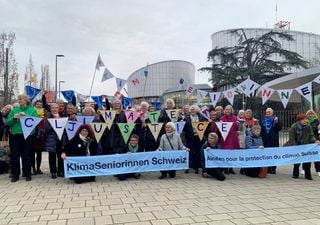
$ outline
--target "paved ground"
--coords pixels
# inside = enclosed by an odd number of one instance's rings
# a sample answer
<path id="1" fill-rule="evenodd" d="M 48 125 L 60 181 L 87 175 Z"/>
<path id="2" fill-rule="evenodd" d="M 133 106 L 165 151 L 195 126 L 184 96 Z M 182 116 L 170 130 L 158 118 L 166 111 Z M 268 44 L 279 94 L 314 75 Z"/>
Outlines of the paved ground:
<path id="1" fill-rule="evenodd" d="M 71 181 L 60 178 L 54 180 L 50 178 L 46 161 L 43 166 L 45 174 L 34 176 L 31 182 L 20 180 L 14 184 L 10 182 L 7 175 L 0 175 L 0 224 L 16 224 L 49 225 L 72 224 L 76 225 L 109 224 L 125 224 L 140 225 L 195 224 L 199 225 L 222 224 L 295 224 L 299 225 L 320 224 L 320 178 L 313 174 L 314 180 L 310 181 L 301 178 L 296 180 L 291 178 L 291 167 L 283 167 L 279 169 L 277 175 L 270 175 L 265 179 L 254 179 L 239 175 L 239 170 L 236 170 L 237 175 L 228 175 L 227 180 L 222 182 L 212 179 L 205 179 L 192 173 L 186 174 L 180 171 L 175 179 L 158 180 L 159 173 L 145 173 L 140 180 L 131 179 L 121 182 L 111 176 L 97 178 L 97 182 L 84 184 L 75 184 Z"/>

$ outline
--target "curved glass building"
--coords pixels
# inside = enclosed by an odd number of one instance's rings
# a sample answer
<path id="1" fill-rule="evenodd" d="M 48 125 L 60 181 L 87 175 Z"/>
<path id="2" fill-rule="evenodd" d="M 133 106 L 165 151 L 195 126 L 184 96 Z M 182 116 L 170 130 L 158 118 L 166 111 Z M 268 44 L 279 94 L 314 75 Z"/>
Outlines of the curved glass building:
<path id="1" fill-rule="evenodd" d="M 135 104 L 139 104 L 140 100 L 145 100 L 149 102 L 160 102 L 160 98 L 164 91 L 170 88 L 178 88 L 184 84 L 194 84 L 195 80 L 195 66 L 191 63 L 186 61 L 178 60 L 169 60 L 171 61 L 166 61 L 150 64 L 137 70 L 131 74 L 127 80 L 128 92 L 128 96 L 135 99 Z"/>

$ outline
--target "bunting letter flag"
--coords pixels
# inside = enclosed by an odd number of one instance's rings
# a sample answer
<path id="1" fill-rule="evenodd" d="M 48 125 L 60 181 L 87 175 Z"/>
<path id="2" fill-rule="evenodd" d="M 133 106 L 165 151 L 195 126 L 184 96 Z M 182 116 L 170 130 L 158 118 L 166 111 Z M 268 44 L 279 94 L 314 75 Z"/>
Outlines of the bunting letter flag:
<path id="1" fill-rule="evenodd" d="M 61 92 L 63 96 L 67 101 L 68 103 L 72 103 L 72 100 L 74 95 L 74 91 L 72 90 L 67 90 L 65 91 L 61 91 Z"/>
<path id="2" fill-rule="evenodd" d="M 90 123 L 90 127 L 91 125 L 93 132 L 94 130 L 94 134 L 97 142 L 99 142 L 107 126 L 105 123 L 99 123 L 93 122 L 95 123 Z"/>
<path id="3" fill-rule="evenodd" d="M 222 136 L 224 141 L 225 141 L 228 135 L 233 124 L 233 122 L 216 122 L 216 124 Z"/>
<path id="4" fill-rule="evenodd" d="M 296 91 L 305 98 L 311 103 L 312 103 L 312 82 L 311 82 L 304 84 L 296 88 Z"/>
<path id="5" fill-rule="evenodd" d="M 121 91 L 125 84 L 126 84 L 127 80 L 119 78 L 116 78 L 117 90 L 120 91 Z"/>
<path id="6" fill-rule="evenodd" d="M 176 132 L 180 135 L 182 132 L 186 122 L 184 121 L 178 121 L 180 122 L 176 122 L 174 123 L 176 128 Z"/>
<path id="7" fill-rule="evenodd" d="M 95 116 L 87 116 L 77 115 L 77 122 L 81 123 L 82 124 L 88 124 L 92 122 L 93 122 L 93 121 L 95 118 Z"/>
<path id="8" fill-rule="evenodd" d="M 112 78 L 115 77 L 105 66 L 105 70 L 104 70 L 101 82 L 103 82 Z"/>
<path id="9" fill-rule="evenodd" d="M 179 114 L 180 109 L 179 111 L 179 109 L 176 109 L 172 110 L 166 110 L 166 112 L 172 123 L 173 122 L 177 122 Z"/>
<path id="10" fill-rule="evenodd" d="M 200 90 L 197 90 L 197 102 L 198 104 L 202 102 L 205 97 L 207 96 L 208 92 Z"/>
<path id="11" fill-rule="evenodd" d="M 288 103 L 293 90 L 294 89 L 283 89 L 281 90 L 277 90 L 279 96 L 282 103 L 284 107 L 285 109 Z"/>
<path id="12" fill-rule="evenodd" d="M 221 95 L 221 92 L 212 92 L 214 93 L 209 93 L 209 95 L 211 100 L 211 104 L 214 108 L 216 106 L 217 102 L 218 102 Z"/>
<path id="13" fill-rule="evenodd" d="M 127 120 L 128 123 L 133 123 L 139 118 L 140 114 L 140 112 L 130 110 L 126 110 L 125 113 Z"/>
<path id="14" fill-rule="evenodd" d="M 319 84 L 320 84 L 320 75 L 314 79 L 313 82 L 315 82 Z"/>
<path id="15" fill-rule="evenodd" d="M 26 93 L 27 95 L 30 99 L 31 102 L 41 91 L 40 89 L 35 88 L 28 85 L 26 87 Z"/>
<path id="16" fill-rule="evenodd" d="M 233 89 L 229 89 L 229 90 L 223 92 L 223 94 L 227 99 L 232 106 L 233 104 L 233 103 L 235 95 L 235 91 Z"/>
<path id="17" fill-rule="evenodd" d="M 67 117 L 63 118 L 48 118 L 48 122 L 49 122 L 52 128 L 53 128 L 57 135 L 59 140 L 61 140 L 63 133 L 64 129 L 65 129 L 68 119 Z"/>
<path id="18" fill-rule="evenodd" d="M 147 125 L 154 138 L 155 141 L 157 141 L 157 139 L 160 133 L 163 126 L 163 123 L 156 123 L 150 124 L 148 123 Z"/>
<path id="19" fill-rule="evenodd" d="M 250 94 L 254 92 L 254 91 L 260 87 L 260 85 L 252 80 L 248 77 L 248 78 L 238 85 L 237 88 L 248 97 L 250 97 Z"/>
<path id="20" fill-rule="evenodd" d="M 190 85 L 186 88 L 185 93 L 188 98 L 195 90 L 195 88 Z"/>
<path id="21" fill-rule="evenodd" d="M 261 89 L 262 105 L 264 105 L 267 100 L 271 97 L 275 90 L 267 87 L 262 87 Z"/>
<path id="22" fill-rule="evenodd" d="M 207 127 L 209 122 L 192 122 L 192 125 L 195 130 L 196 130 L 199 137 L 200 141 L 203 139 L 204 133 Z"/>
<path id="23" fill-rule="evenodd" d="M 80 123 L 76 121 L 67 121 L 66 127 L 65 127 L 68 138 L 68 140 L 71 140 L 75 135 L 78 129 L 82 123 Z"/>
<path id="24" fill-rule="evenodd" d="M 30 116 L 24 116 L 19 119 L 20 121 L 20 122 L 24 137 L 24 139 L 28 139 L 27 138 L 38 124 L 41 122 L 42 118 Z"/>
<path id="25" fill-rule="evenodd" d="M 80 102 L 86 102 L 88 97 L 90 97 L 88 95 L 84 95 L 80 93 L 77 93 L 77 101 Z"/>
<path id="26" fill-rule="evenodd" d="M 127 143 L 132 132 L 135 126 L 135 124 L 133 123 L 117 123 L 117 124 L 119 128 L 125 143 Z"/>
<path id="27" fill-rule="evenodd" d="M 107 124 L 108 129 L 110 130 L 114 119 L 116 114 L 116 111 L 114 110 L 105 110 L 101 112 L 103 113 L 102 114 L 106 124 Z"/>
<path id="28" fill-rule="evenodd" d="M 98 107 L 100 109 L 102 109 L 102 103 L 103 99 L 102 95 L 100 96 L 91 96 L 92 99 Z"/>
<path id="29" fill-rule="evenodd" d="M 160 116 L 160 110 L 156 110 L 158 111 L 151 112 L 147 112 L 148 118 L 149 119 L 151 123 L 157 123 Z"/>
<path id="30" fill-rule="evenodd" d="M 97 60 L 96 66 L 96 70 L 100 71 L 100 67 L 104 67 L 105 66 L 100 56 L 100 55 L 99 53 Z"/>

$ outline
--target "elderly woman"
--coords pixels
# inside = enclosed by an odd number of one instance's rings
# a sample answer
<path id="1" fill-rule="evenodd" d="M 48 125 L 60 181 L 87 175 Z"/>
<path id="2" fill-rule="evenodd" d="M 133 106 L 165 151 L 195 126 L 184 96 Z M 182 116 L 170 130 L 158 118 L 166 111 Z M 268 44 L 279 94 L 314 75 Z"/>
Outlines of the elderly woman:
<path id="1" fill-rule="evenodd" d="M 161 136 L 159 149 L 157 149 L 162 151 L 179 150 L 184 150 L 189 151 L 189 148 L 185 147 L 182 142 L 180 137 L 179 134 L 175 133 L 175 125 L 173 122 L 169 122 L 165 125 L 165 129 L 166 133 Z M 159 178 L 159 179 L 163 179 L 167 177 L 167 175 L 168 173 L 170 178 L 174 178 L 176 175 L 176 171 L 174 170 L 170 170 L 168 171 L 161 171 L 161 175 Z"/>
<path id="2" fill-rule="evenodd" d="M 314 134 L 312 130 L 312 127 L 308 124 L 307 123 L 307 115 L 303 114 L 298 114 L 296 117 L 297 122 L 292 125 L 289 130 L 289 145 L 302 145 L 307 144 L 314 143 L 316 139 L 315 140 Z M 302 164 L 302 167 L 305 172 L 305 179 L 310 180 L 312 180 L 310 168 L 311 168 L 311 164 L 312 163 L 308 162 Z M 296 178 L 295 179 L 299 177 L 299 170 L 300 164 L 294 164 L 293 173 L 293 174 L 292 178 Z"/>
<path id="3" fill-rule="evenodd" d="M 84 124 L 79 127 L 75 136 L 71 139 L 67 145 L 66 150 L 66 151 L 61 154 L 61 158 L 64 160 L 69 156 L 87 156 L 96 155 L 97 143 L 94 138 L 94 135 L 90 125 Z M 95 181 L 95 177 L 93 176 L 91 177 L 78 177 L 74 178 L 75 183 L 81 183 L 86 182 Z"/>
<path id="4" fill-rule="evenodd" d="M 308 110 L 306 114 L 307 116 L 307 123 L 311 126 L 316 140 L 319 140 L 319 132 L 320 122 L 317 115 L 314 110 L 310 109 L 311 110 Z M 318 175 L 319 177 L 320 175 L 320 162 L 314 162 L 315 169 Z M 303 170 L 302 175 L 304 172 Z"/>
<path id="5" fill-rule="evenodd" d="M 222 149 L 239 149 L 240 147 L 238 136 L 239 125 L 238 125 L 237 121 L 237 117 L 233 115 L 233 109 L 231 105 L 227 105 L 224 110 L 224 115 L 221 117 L 220 122 L 231 122 L 233 123 L 231 127 L 228 135 L 225 140 L 222 138 L 219 140 L 221 148 Z M 225 169 L 225 173 L 227 174 L 232 173 L 230 174 L 235 174 L 235 173 L 232 168 L 228 168 L 230 169 Z"/>
<path id="6" fill-rule="evenodd" d="M 224 181 L 226 177 L 225 176 L 220 168 L 206 168 L 205 166 L 205 162 L 204 151 L 207 151 L 213 149 L 220 149 L 220 145 L 218 144 L 218 140 L 219 140 L 218 136 L 215 132 L 211 132 L 208 134 L 207 141 L 202 145 L 201 150 L 201 157 L 202 171 L 202 175 L 204 178 L 208 178 L 209 176 L 209 175 L 217 179 L 217 180 Z"/>
<path id="7" fill-rule="evenodd" d="M 185 118 L 186 123 L 184 127 L 184 131 L 186 140 L 186 146 L 190 149 L 189 160 L 189 167 L 194 169 L 196 174 L 200 173 L 199 172 L 199 168 L 201 168 L 201 164 L 200 149 L 203 143 L 202 139 L 201 141 L 200 139 L 196 129 L 191 125 L 195 122 L 200 122 L 205 121 L 205 118 L 199 113 L 200 111 L 199 107 L 197 105 L 193 105 L 191 106 L 190 107 L 190 114 L 189 116 Z M 185 172 L 188 173 L 188 170 Z"/>
<path id="8" fill-rule="evenodd" d="M 31 167 L 32 159 L 31 159 L 33 151 L 33 133 L 31 133 L 25 140 L 20 122 L 20 118 L 24 116 L 32 116 L 36 117 L 38 116 L 37 112 L 31 105 L 30 99 L 25 95 L 19 95 L 18 97 L 19 107 L 12 109 L 8 116 L 6 120 L 6 124 L 11 128 L 13 143 L 13 149 L 11 149 L 11 167 L 12 177 L 11 182 L 15 182 L 19 179 L 20 173 L 20 156 L 22 159 L 22 164 L 23 172 L 26 177 L 26 181 L 32 181 L 31 174 Z"/>

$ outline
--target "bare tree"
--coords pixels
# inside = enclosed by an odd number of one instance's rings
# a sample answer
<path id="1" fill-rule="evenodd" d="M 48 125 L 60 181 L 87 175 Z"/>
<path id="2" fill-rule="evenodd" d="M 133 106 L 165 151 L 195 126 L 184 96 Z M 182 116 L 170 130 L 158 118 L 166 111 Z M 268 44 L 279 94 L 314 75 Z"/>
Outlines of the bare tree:
<path id="1" fill-rule="evenodd" d="M 18 86 L 18 80 L 19 76 L 17 68 L 17 64 L 14 53 L 13 49 L 15 38 L 15 33 L 12 32 L 8 33 L 0 33 L 0 96 L 1 102 L 3 105 L 13 102 L 11 101 L 15 98 L 19 91 Z"/>

